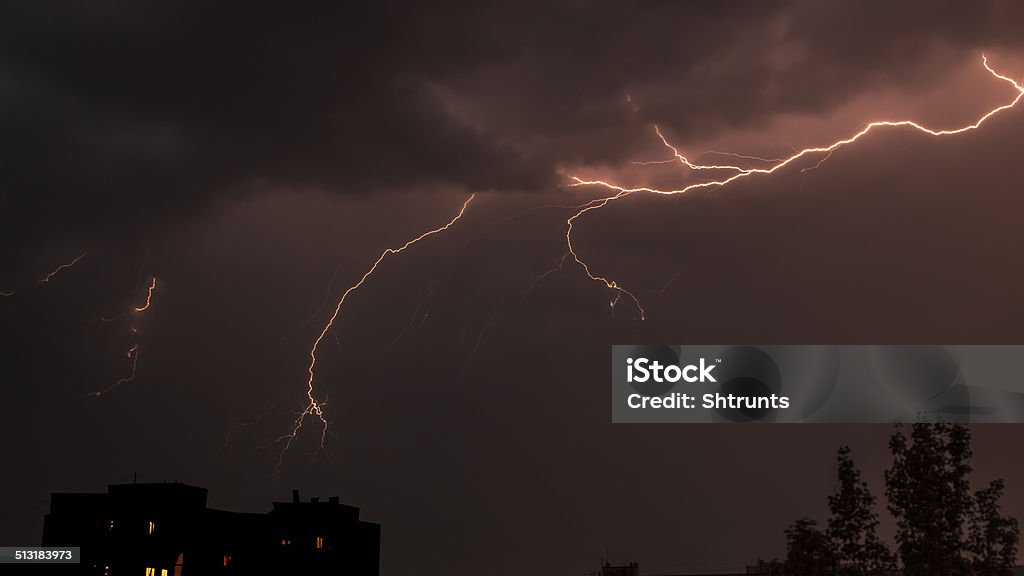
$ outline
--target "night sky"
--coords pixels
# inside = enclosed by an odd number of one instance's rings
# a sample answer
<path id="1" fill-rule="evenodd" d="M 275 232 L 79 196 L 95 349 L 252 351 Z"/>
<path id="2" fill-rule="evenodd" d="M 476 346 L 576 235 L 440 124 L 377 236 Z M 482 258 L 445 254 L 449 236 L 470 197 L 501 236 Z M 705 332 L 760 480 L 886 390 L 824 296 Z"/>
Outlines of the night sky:
<path id="1" fill-rule="evenodd" d="M 260 512 L 298 487 L 306 497 L 337 495 L 383 527 L 383 574 L 584 574 L 607 554 L 613 562 L 639 561 L 645 574 L 729 568 L 784 554 L 783 528 L 799 516 L 824 517 L 838 445 L 848 443 L 880 497 L 889 426 L 611 425 L 609 358 L 612 343 L 691 343 L 1024 343 L 1024 234 L 1020 152 L 1024 143 L 1024 104 L 995 116 L 974 132 L 939 138 L 906 129 L 877 130 L 808 171 L 820 157 L 724 187 L 665 197 L 636 194 L 578 219 L 572 243 L 594 271 L 627 286 L 646 308 L 646 320 L 571 262 L 530 286 L 563 258 L 568 207 L 610 194 L 601 187 L 571 187 L 572 177 L 675 188 L 702 177 L 673 164 L 635 164 L 672 159 L 653 127 L 693 158 L 714 149 L 772 158 L 847 137 L 874 119 L 911 119 L 936 128 L 962 127 L 1016 96 L 1013 87 L 985 72 L 980 56 L 1012 79 L 1024 75 L 1024 5 L 1012 0 L 958 4 L 812 1 L 772 2 L 340 3 L 167 2 L 33 2 L 0 8 L 0 293 L 0 364 L 0 425 L 6 472 L 0 476 L 0 544 L 38 545 L 51 491 L 98 491 L 115 482 L 176 480 L 209 488 L 211 507 Z M 451 220 L 471 192 L 478 195 L 453 227 L 387 259 L 350 298 L 319 349 L 315 389 L 331 425 L 324 450 L 316 422 L 309 419 L 276 471 L 281 443 L 304 404 L 309 350 L 342 292 L 358 281 L 383 251 Z M 976 482 L 1007 478 L 1006 510 L 1024 517 L 1024 464 L 1015 456 L 1024 428 L 975 426 Z M 137 344 L 136 377 L 97 397 L 90 395 L 128 376 Z M 152 277 L 158 281 L 149 309 L 136 315 Z M 84 253 L 85 257 L 42 283 L 41 277 Z"/>

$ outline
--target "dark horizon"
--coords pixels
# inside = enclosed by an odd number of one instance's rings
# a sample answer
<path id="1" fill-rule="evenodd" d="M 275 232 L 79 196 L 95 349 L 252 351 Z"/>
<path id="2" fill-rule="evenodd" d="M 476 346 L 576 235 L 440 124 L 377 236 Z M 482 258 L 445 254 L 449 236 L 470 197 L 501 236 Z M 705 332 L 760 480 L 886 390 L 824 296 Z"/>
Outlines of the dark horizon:
<path id="1" fill-rule="evenodd" d="M 676 190 L 704 177 L 682 168 L 655 130 L 692 161 L 760 162 L 715 154 L 722 151 L 771 159 L 842 139 L 881 119 L 908 119 L 942 129 L 965 126 L 1014 98 L 1014 87 L 985 70 L 982 60 L 1018 83 L 1024 72 L 1024 4 L 1001 0 L 958 6 L 794 0 L 781 2 L 615 3 L 560 2 L 541 8 L 494 3 L 277 6 L 92 2 L 83 7 L 36 1 L 0 9 L 0 109 L 5 167 L 0 173 L 0 368 L 8 471 L 0 481 L 0 545 L 38 545 L 50 492 L 94 492 L 128 480 L 177 481 L 208 488 L 214 509 L 253 510 L 298 488 L 305 494 L 338 495 L 383 529 L 381 573 L 583 574 L 607 554 L 613 563 L 639 562 L 644 575 L 732 567 L 786 555 L 784 529 L 798 517 L 824 518 L 838 447 L 847 443 L 879 498 L 891 427 L 882 425 L 612 425 L 608 364 L 611 345 L 640 343 L 1021 344 L 1024 321 L 1018 156 L 1024 142 L 1024 105 L 1004 110 L 975 130 L 942 138 L 904 127 L 874 131 L 851 145 L 760 176 L 680 195 L 632 194 L 575 221 L 572 246 L 593 272 L 625 288 L 643 305 L 644 321 L 630 298 L 590 278 L 566 253 L 566 222 L 584 203 L 613 193 L 604 186 L 575 186 L 572 177 Z M 1010 456 L 1024 436 L 1020 425 L 973 425 L 976 485 L 1005 477 L 1004 511 L 1024 518 L 1024 463 Z M 314 395 L 330 426 L 324 442 L 314 413 L 288 446 L 297 413 L 305 410 L 310 350 L 345 290 L 357 284 L 382 252 L 452 221 L 472 193 L 473 200 L 452 227 L 385 258 L 347 301 L 317 349 Z M 882 534 L 891 539 L 894 527 L 883 511 Z"/>

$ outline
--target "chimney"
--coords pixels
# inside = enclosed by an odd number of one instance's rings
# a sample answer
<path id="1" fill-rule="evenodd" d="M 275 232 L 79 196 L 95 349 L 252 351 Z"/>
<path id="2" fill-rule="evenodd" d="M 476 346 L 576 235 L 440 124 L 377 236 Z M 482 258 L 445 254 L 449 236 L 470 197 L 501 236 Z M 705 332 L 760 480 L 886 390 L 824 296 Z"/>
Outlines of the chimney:
<path id="1" fill-rule="evenodd" d="M 340 503 L 340 500 L 338 496 L 333 496 L 329 498 L 329 503 L 333 505 L 336 505 Z"/>
<path id="2" fill-rule="evenodd" d="M 292 502 L 297 505 L 300 501 L 299 489 L 293 489 L 292 492 Z"/>

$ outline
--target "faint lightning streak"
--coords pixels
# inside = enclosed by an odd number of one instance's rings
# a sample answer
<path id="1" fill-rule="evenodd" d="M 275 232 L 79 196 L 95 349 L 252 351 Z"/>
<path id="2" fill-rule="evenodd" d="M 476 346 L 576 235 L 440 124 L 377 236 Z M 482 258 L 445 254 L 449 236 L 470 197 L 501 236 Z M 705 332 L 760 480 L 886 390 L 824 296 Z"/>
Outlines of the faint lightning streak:
<path id="1" fill-rule="evenodd" d="M 554 273 L 555 273 L 564 268 L 564 264 L 566 260 L 571 254 L 567 252 L 562 257 L 557 265 L 537 276 L 527 289 L 523 291 L 523 295 L 525 295 L 532 291 L 536 286 L 539 283 L 547 277 Z"/>
<path id="2" fill-rule="evenodd" d="M 626 93 L 628 94 L 625 94 L 625 99 L 631 108 L 633 112 L 638 112 L 639 110 L 638 106 L 634 103 L 632 98 L 630 94 Z"/>
<path id="3" fill-rule="evenodd" d="M 375 362 L 378 362 L 392 347 L 399 342 L 402 338 L 414 325 L 416 321 L 420 316 L 420 311 L 437 289 L 436 286 L 430 289 L 420 301 L 414 310 L 408 322 L 402 330 L 375 358 Z"/>
<path id="4" fill-rule="evenodd" d="M 492 325 L 496 311 L 496 306 L 492 306 L 492 309 L 488 319 L 479 332 L 472 350 L 468 357 L 466 364 L 463 370 L 463 374 L 468 371 L 479 349 L 485 334 Z"/>
<path id="5" fill-rule="evenodd" d="M 98 397 L 111 391 L 121 385 L 134 381 L 136 374 L 138 364 L 139 352 L 139 346 L 136 342 L 128 351 L 126 355 L 130 363 L 130 371 L 128 376 L 119 379 L 105 389 L 98 391 L 89 393 L 88 396 Z"/>
<path id="6" fill-rule="evenodd" d="M 226 433 L 223 447 L 227 448 L 232 440 L 236 435 L 238 431 L 248 428 L 257 424 L 270 414 L 273 410 L 285 400 L 287 396 L 282 396 L 274 402 L 255 418 L 249 421 L 238 422 L 231 425 Z"/>
<path id="7" fill-rule="evenodd" d="M 805 174 L 811 171 L 816 170 L 822 166 L 825 162 L 831 158 L 835 150 L 831 150 L 820 159 L 814 166 L 806 167 L 801 169 L 801 173 Z"/>
<path id="8" fill-rule="evenodd" d="M 60 265 L 40 279 L 40 283 L 47 283 L 55 276 L 62 271 L 73 266 L 87 256 L 88 252 L 84 252 L 71 261 Z"/>
<path id="9" fill-rule="evenodd" d="M 704 155 L 723 155 L 743 159 L 760 161 L 765 162 L 779 162 L 785 160 L 784 158 L 767 158 L 749 155 L 746 155 L 729 152 L 712 150 L 704 151 Z"/>
<path id="10" fill-rule="evenodd" d="M 664 294 L 668 289 L 680 276 L 682 272 L 678 272 L 663 285 L 661 289 L 652 291 L 655 294 Z"/>
<path id="11" fill-rule="evenodd" d="M 568 205 L 552 204 L 546 204 L 531 207 L 510 215 L 501 218 L 492 222 L 486 226 L 477 234 L 468 240 L 464 245 L 468 246 L 489 232 L 495 227 L 505 222 L 513 220 L 541 210 L 558 208 L 567 210 L 579 207 L 573 204 Z M 673 159 L 667 162 L 675 162 Z"/>
<path id="12" fill-rule="evenodd" d="M 387 256 L 400 253 L 424 239 L 447 230 L 461 219 L 470 204 L 477 194 L 473 193 L 465 200 L 457 214 L 443 226 L 429 230 L 406 242 L 401 247 L 385 249 L 358 281 L 342 293 L 332 314 L 311 347 L 309 354 L 310 361 L 307 370 L 308 376 L 306 390 L 307 405 L 295 420 L 291 432 L 280 437 L 271 444 L 285 442 L 274 471 L 280 471 L 284 456 L 295 440 L 306 418 L 314 415 L 322 423 L 321 448 L 325 447 L 328 430 L 328 422 L 323 410 L 324 403 L 317 400 L 314 394 L 315 371 L 319 346 L 336 321 L 348 296 L 363 285 Z"/>
<path id="13" fill-rule="evenodd" d="M 335 270 L 325 290 L 324 297 L 320 304 L 307 318 L 290 330 L 288 332 L 281 340 L 284 340 L 314 320 L 326 307 L 330 300 L 331 292 L 338 275 L 338 270 Z"/>
<path id="14" fill-rule="evenodd" d="M 1024 98 L 1024 85 L 1007 76 L 1000 74 L 989 66 L 987 58 L 983 53 L 982 58 L 983 66 L 991 75 L 1012 85 L 1017 91 L 1017 96 L 1010 102 L 992 109 L 970 124 L 954 129 L 932 129 L 910 120 L 893 120 L 872 121 L 853 135 L 824 146 L 803 149 L 767 168 L 744 168 L 736 166 L 696 165 L 692 163 L 667 141 L 656 125 L 655 130 L 662 142 L 682 164 L 693 170 L 725 169 L 738 172 L 727 178 L 693 183 L 679 189 L 665 190 L 648 187 L 626 187 L 600 180 L 586 180 L 575 176 L 571 177 L 574 182 L 571 186 L 598 186 L 614 191 L 611 196 L 595 199 L 581 205 L 577 211 L 566 220 L 566 243 L 570 254 L 590 279 L 602 283 L 608 288 L 616 291 L 616 296 L 611 302 L 612 309 L 624 294 L 632 299 L 640 313 L 640 318 L 644 319 L 644 310 L 634 295 L 623 288 L 615 281 L 592 273 L 589 267 L 577 254 L 572 243 L 572 234 L 576 221 L 587 212 L 601 208 L 614 201 L 638 193 L 646 193 L 669 196 L 683 194 L 695 189 L 722 187 L 737 180 L 756 174 L 771 174 L 805 157 L 816 154 L 825 154 L 814 168 L 829 158 L 835 151 L 856 141 L 878 128 L 885 127 L 908 127 L 929 135 L 938 137 L 960 134 L 977 129 L 994 115 L 1014 107 Z"/>
<path id="15" fill-rule="evenodd" d="M 676 159 L 668 159 L 664 160 L 640 161 L 630 161 L 630 164 L 642 166 L 656 165 L 669 164 L 675 164 L 678 160 Z"/>

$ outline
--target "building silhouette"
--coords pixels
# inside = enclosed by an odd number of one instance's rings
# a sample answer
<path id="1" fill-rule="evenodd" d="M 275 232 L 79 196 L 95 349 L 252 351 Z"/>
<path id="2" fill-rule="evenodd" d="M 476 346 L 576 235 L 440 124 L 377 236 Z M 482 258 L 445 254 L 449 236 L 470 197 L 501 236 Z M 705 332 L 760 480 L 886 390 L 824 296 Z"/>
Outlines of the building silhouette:
<path id="1" fill-rule="evenodd" d="M 375 576 L 379 575 L 380 525 L 359 520 L 359 508 L 341 504 L 336 496 L 324 502 L 315 497 L 303 503 L 295 489 L 291 502 L 275 502 L 267 513 L 238 513 L 206 508 L 207 489 L 178 483 L 134 483 L 109 486 L 106 493 L 52 493 L 49 513 L 44 518 L 42 546 L 78 546 L 81 550 L 81 574 L 99 575 L 194 576 L 213 574 L 341 574 L 355 576 Z"/>

